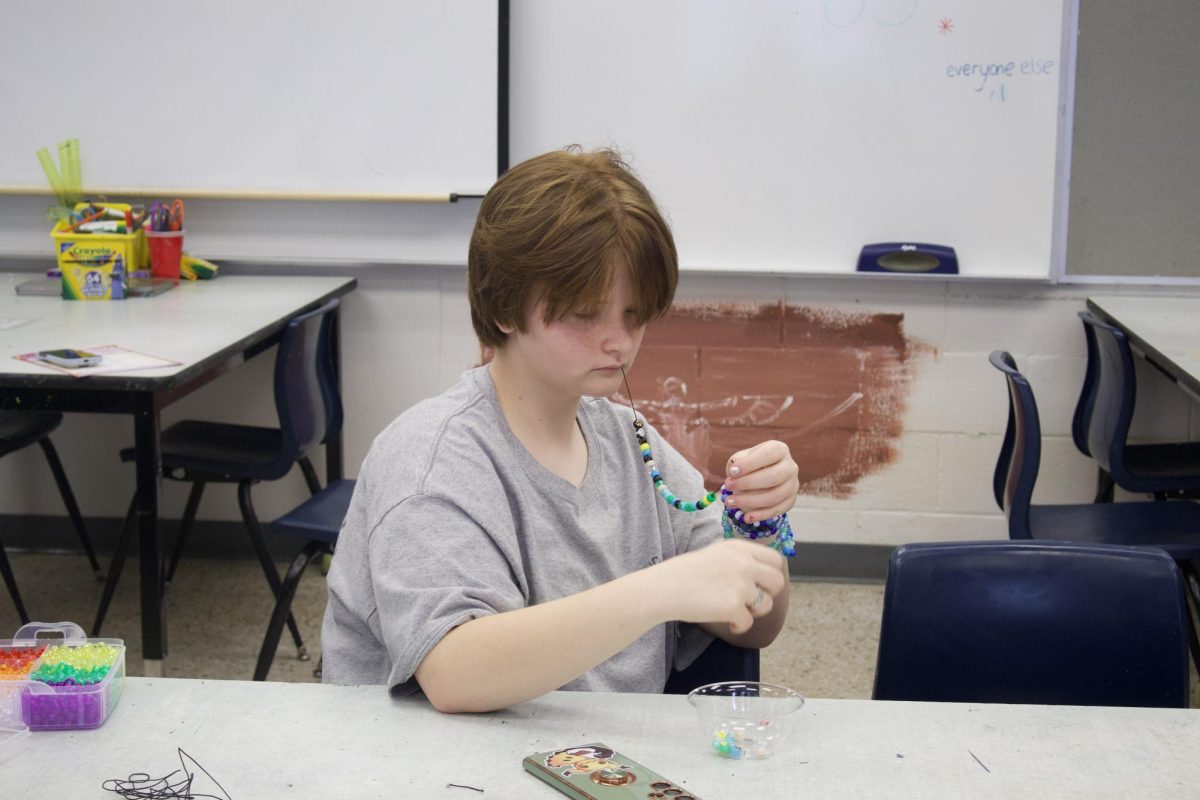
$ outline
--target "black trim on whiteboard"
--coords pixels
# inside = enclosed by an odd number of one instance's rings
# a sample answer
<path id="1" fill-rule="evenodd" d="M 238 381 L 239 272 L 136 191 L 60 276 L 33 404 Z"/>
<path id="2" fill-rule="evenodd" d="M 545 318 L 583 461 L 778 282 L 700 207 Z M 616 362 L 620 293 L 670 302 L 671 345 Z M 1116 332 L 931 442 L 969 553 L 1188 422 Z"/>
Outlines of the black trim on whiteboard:
<path id="1" fill-rule="evenodd" d="M 497 131 L 497 153 L 498 159 L 497 176 L 501 175 L 508 169 L 509 163 L 509 50 L 510 4 L 509 0 L 498 0 L 498 108 Z"/>

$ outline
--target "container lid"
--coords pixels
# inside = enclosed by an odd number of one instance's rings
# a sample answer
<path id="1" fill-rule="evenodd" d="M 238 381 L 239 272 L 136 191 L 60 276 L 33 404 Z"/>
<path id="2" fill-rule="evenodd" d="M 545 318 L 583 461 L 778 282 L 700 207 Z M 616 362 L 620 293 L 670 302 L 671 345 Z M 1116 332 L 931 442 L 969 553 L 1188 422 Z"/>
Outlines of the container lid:
<path id="1" fill-rule="evenodd" d="M 43 641 L 47 642 L 60 641 L 74 641 L 87 642 L 87 636 L 85 632 L 78 624 L 67 621 L 53 623 L 29 622 L 17 630 L 13 637 L 13 641 Z"/>

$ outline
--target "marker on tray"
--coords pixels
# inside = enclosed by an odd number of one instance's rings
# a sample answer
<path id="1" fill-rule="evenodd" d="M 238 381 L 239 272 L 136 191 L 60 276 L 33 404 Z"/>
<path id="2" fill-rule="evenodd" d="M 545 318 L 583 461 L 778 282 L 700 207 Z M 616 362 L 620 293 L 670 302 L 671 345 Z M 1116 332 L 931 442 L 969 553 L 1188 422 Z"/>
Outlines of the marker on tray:
<path id="1" fill-rule="evenodd" d="M 124 223 L 113 220 L 104 220 L 83 223 L 77 226 L 76 230 L 82 232 L 95 233 L 99 232 L 108 233 L 126 234 L 127 229 Z"/>

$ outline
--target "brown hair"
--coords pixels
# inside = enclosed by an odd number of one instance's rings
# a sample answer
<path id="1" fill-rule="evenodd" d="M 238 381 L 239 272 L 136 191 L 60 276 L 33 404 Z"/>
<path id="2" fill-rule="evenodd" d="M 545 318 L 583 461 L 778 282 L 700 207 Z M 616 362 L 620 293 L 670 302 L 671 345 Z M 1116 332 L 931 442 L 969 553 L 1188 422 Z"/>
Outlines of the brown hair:
<path id="1" fill-rule="evenodd" d="M 530 308 L 541 299 L 545 301 L 544 320 L 547 324 L 571 314 L 599 311 L 611 296 L 616 266 L 626 265 L 632 285 L 634 313 L 641 324 L 662 315 L 670 306 L 677 282 L 677 255 L 671 232 L 648 191 L 616 153 L 608 149 L 589 152 L 571 148 L 539 155 L 513 167 L 496 182 L 484 198 L 472 234 L 468 258 L 468 288 L 473 326 L 484 346 L 501 347 L 506 339 L 500 324 L 525 332 Z"/>

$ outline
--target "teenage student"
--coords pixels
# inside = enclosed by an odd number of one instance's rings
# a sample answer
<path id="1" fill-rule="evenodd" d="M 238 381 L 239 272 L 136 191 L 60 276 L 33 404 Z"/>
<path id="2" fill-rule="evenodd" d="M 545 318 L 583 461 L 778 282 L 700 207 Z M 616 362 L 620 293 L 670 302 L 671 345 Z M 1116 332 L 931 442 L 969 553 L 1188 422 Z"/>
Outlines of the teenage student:
<path id="1" fill-rule="evenodd" d="M 632 410 L 604 399 L 623 388 L 623 371 L 633 364 L 647 323 L 669 309 L 677 282 L 677 256 L 670 230 L 645 187 L 613 152 L 557 151 L 533 158 L 504 173 L 482 202 L 470 243 L 468 284 L 472 321 L 481 343 L 495 352 L 490 364 L 467 371 L 448 392 L 407 409 L 375 440 L 364 462 L 328 578 L 329 599 L 322 630 L 324 680 L 337 683 L 383 683 L 400 695 L 422 690 L 435 707 L 446 712 L 476 712 L 506 707 L 560 688 L 631 692 L 661 692 L 671 668 L 684 668 L 716 637 L 740 646 L 761 647 L 771 643 L 783 625 L 788 603 L 786 562 L 777 550 L 743 538 L 723 539 L 720 500 L 693 514 L 668 506 L 659 496 L 643 458 Z M 755 523 L 790 511 L 798 491 L 797 467 L 785 443 L 770 440 L 729 456 L 726 469 L 727 504 Z M 689 501 L 706 495 L 700 474 L 646 423 L 653 464 L 674 496 Z"/>

